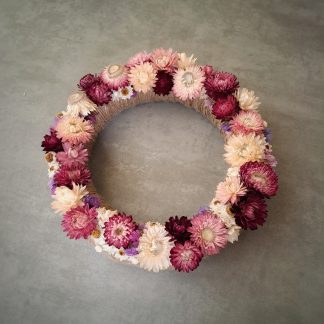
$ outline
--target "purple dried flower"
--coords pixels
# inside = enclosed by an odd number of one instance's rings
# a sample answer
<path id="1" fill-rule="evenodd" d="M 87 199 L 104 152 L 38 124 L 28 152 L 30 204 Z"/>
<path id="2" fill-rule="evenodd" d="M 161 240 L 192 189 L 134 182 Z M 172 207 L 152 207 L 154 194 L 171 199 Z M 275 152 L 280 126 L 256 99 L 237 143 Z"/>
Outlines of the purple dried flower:
<path id="1" fill-rule="evenodd" d="M 98 197 L 94 195 L 86 195 L 83 199 L 84 203 L 88 204 L 90 207 L 91 209 L 92 207 L 99 208 L 100 206 L 100 201 Z"/>

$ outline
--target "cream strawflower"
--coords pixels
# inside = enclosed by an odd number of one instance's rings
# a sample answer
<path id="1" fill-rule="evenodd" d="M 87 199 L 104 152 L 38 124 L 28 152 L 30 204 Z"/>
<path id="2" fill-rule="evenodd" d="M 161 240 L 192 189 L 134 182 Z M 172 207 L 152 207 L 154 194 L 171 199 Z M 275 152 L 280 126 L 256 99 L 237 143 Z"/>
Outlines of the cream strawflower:
<path id="1" fill-rule="evenodd" d="M 135 91 L 140 92 L 146 93 L 154 87 L 156 80 L 156 72 L 155 72 L 153 67 L 150 63 L 146 62 L 145 63 L 141 63 L 132 67 L 128 76 L 131 84 L 134 88 Z"/>
<path id="2" fill-rule="evenodd" d="M 241 88 L 236 91 L 235 96 L 238 101 L 240 106 L 242 110 L 257 110 L 259 106 L 261 103 L 259 102 L 259 98 L 255 96 L 254 91 L 249 91 L 249 90 L 245 88 Z"/>
<path id="3" fill-rule="evenodd" d="M 245 135 L 239 134 L 230 136 L 227 141 L 225 148 L 226 153 L 224 154 L 225 160 L 228 163 L 232 166 L 240 166 L 247 162 L 252 161 L 260 161 L 264 159 L 265 155 L 265 147 L 266 143 L 264 137 L 265 136 L 256 135 L 252 133 L 251 134 Z"/>
<path id="4" fill-rule="evenodd" d="M 240 177 L 227 177 L 224 181 L 219 183 L 217 187 L 216 194 L 215 198 L 222 203 L 225 204 L 229 202 L 232 204 L 236 203 L 237 199 L 241 196 L 243 196 L 246 194 L 247 190 L 244 186 L 240 181 Z"/>
<path id="5" fill-rule="evenodd" d="M 231 205 L 229 204 L 223 204 L 219 202 L 215 197 L 210 204 L 209 207 L 212 211 L 215 214 L 220 218 L 227 228 L 229 228 L 233 226 L 234 225 L 236 225 L 234 215 L 231 211 Z"/>
<path id="6" fill-rule="evenodd" d="M 178 68 L 185 69 L 187 68 L 195 65 L 197 58 L 194 58 L 193 53 L 189 58 L 186 53 L 178 53 L 178 59 L 179 57 L 178 64 Z"/>
<path id="7" fill-rule="evenodd" d="M 205 79 L 204 75 L 200 68 L 196 66 L 191 66 L 185 69 L 178 69 L 174 76 L 174 84 L 173 91 L 177 97 L 183 100 L 189 99 L 193 99 L 197 98 L 202 94 L 203 90 L 203 83 Z"/>
<path id="8" fill-rule="evenodd" d="M 80 114 L 83 116 L 88 116 L 91 112 L 95 111 L 97 106 L 91 101 L 83 91 L 77 91 L 69 96 L 68 99 L 67 112 L 63 111 L 63 115 L 67 114 L 71 116 L 76 117 Z"/>
<path id="9" fill-rule="evenodd" d="M 52 197 L 54 200 L 51 205 L 53 209 L 54 209 L 56 213 L 64 213 L 75 207 L 79 206 L 83 206 L 84 204 L 82 200 L 83 197 L 88 194 L 88 191 L 87 191 L 85 186 L 75 185 L 77 184 L 73 183 L 73 188 L 71 189 L 65 186 L 57 187 L 54 194 Z"/>
<path id="10" fill-rule="evenodd" d="M 169 268 L 170 264 L 169 255 L 170 255 L 170 251 L 174 244 L 170 240 L 168 233 L 162 225 L 158 223 L 147 223 L 144 229 L 142 236 L 140 237 L 138 249 L 139 250 L 138 259 L 140 267 L 145 269 L 149 271 L 157 272 Z"/>
<path id="11" fill-rule="evenodd" d="M 108 221 L 108 219 L 119 212 L 116 210 L 113 211 L 105 208 L 106 207 L 101 207 L 96 209 L 97 213 L 97 217 L 99 226 L 103 228 L 104 228 L 104 223 Z"/>
<path id="12" fill-rule="evenodd" d="M 237 225 L 235 225 L 231 226 L 228 230 L 227 235 L 228 233 L 228 241 L 231 243 L 235 243 L 233 242 L 238 241 L 238 238 L 240 233 L 241 227 Z"/>
<path id="13" fill-rule="evenodd" d="M 239 174 L 239 172 L 240 168 L 238 167 L 231 167 L 229 168 L 228 168 L 227 172 L 227 176 L 238 176 Z"/>

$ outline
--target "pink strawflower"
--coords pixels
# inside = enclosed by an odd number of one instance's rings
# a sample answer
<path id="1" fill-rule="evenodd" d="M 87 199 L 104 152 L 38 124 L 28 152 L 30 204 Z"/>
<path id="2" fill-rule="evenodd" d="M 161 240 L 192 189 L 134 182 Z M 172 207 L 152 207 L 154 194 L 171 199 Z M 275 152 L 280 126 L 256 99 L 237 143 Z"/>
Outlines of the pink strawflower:
<path id="1" fill-rule="evenodd" d="M 276 158 L 273 154 L 271 149 L 267 149 L 267 147 L 264 152 L 265 154 L 265 155 L 264 159 L 266 163 L 267 163 L 272 167 L 276 167 L 278 163 Z"/>
<path id="2" fill-rule="evenodd" d="M 91 176 L 91 174 L 89 170 L 83 166 L 70 166 L 64 165 L 60 167 L 60 169 L 55 173 L 54 178 L 54 182 L 56 186 L 66 186 L 72 189 L 73 183 L 81 185 L 85 185 L 90 182 Z"/>
<path id="3" fill-rule="evenodd" d="M 227 72 L 217 72 L 213 70 L 211 66 L 207 66 L 202 69 L 204 70 L 206 79 L 205 80 L 204 85 L 208 96 L 216 100 L 220 96 L 228 95 L 233 93 L 239 87 L 239 83 L 235 75 Z"/>
<path id="4" fill-rule="evenodd" d="M 248 134 L 253 132 L 256 133 L 260 133 L 263 131 L 264 127 L 264 122 L 260 114 L 254 110 L 250 111 L 246 111 L 242 110 L 230 121 L 231 130 L 235 133 Z"/>
<path id="5" fill-rule="evenodd" d="M 161 48 L 159 48 L 154 50 L 151 54 L 151 60 L 153 65 L 156 70 L 164 70 L 169 72 L 173 72 L 175 69 L 177 65 L 178 60 L 178 56 L 177 52 L 173 52 L 173 51 L 170 47 L 168 50 Z"/>
<path id="6" fill-rule="evenodd" d="M 64 165 L 66 165 L 70 167 L 74 166 L 85 165 L 88 161 L 88 150 L 84 148 L 85 147 L 81 144 L 77 145 L 71 145 L 68 141 L 63 144 L 64 151 L 62 152 L 57 152 L 56 157 L 57 161 Z"/>
<path id="7" fill-rule="evenodd" d="M 108 66 L 104 68 L 100 75 L 101 80 L 105 83 L 112 89 L 116 90 L 120 87 L 124 87 L 128 85 L 128 69 L 126 66 L 122 65 L 108 65 Z"/>
<path id="8" fill-rule="evenodd" d="M 111 101 L 111 97 L 112 93 L 110 88 L 108 84 L 104 83 L 100 79 L 92 84 L 85 90 L 88 97 L 92 101 L 99 106 L 101 106 L 105 104 L 107 104 Z"/>
<path id="9" fill-rule="evenodd" d="M 229 96 L 217 98 L 213 106 L 212 111 L 213 115 L 218 119 L 227 120 L 231 118 L 238 112 L 239 108 L 238 103 L 234 96 L 230 95 Z"/>
<path id="10" fill-rule="evenodd" d="M 191 234 L 191 240 L 194 244 L 200 248 L 204 255 L 211 255 L 218 254 L 221 248 L 224 248 L 227 243 L 227 230 L 223 222 L 211 212 L 206 210 L 194 216 L 191 221 L 192 225 L 188 230 Z"/>
<path id="11" fill-rule="evenodd" d="M 71 239 L 80 239 L 82 236 L 85 240 L 91 235 L 92 231 L 96 229 L 97 225 L 97 212 L 95 208 L 91 208 L 87 205 L 83 206 L 79 206 L 68 211 L 63 217 L 61 224 L 64 232 L 67 232 L 67 236 Z"/>
<path id="12" fill-rule="evenodd" d="M 192 271 L 197 268 L 199 264 L 202 259 L 203 255 L 200 249 L 191 242 L 187 240 L 184 244 L 178 243 L 171 249 L 170 254 L 170 259 L 171 263 L 176 270 L 186 272 Z"/>
<path id="13" fill-rule="evenodd" d="M 266 219 L 267 215 L 267 206 L 264 197 L 259 193 L 254 191 L 250 191 L 247 195 L 242 198 L 237 204 L 232 206 L 232 211 L 234 214 L 236 223 L 244 229 L 256 230 L 258 226 L 263 225 Z"/>
<path id="14" fill-rule="evenodd" d="M 277 175 L 270 165 L 262 162 L 247 162 L 240 167 L 240 175 L 241 179 L 247 187 L 255 190 L 268 197 L 273 196 L 277 193 L 278 187 L 278 179 Z"/>
<path id="15" fill-rule="evenodd" d="M 225 181 L 218 184 L 215 198 L 223 204 L 226 204 L 228 201 L 232 204 L 236 203 L 239 197 L 243 196 L 245 195 L 247 190 L 241 182 L 239 177 L 234 176 L 232 177 L 227 177 Z"/>
<path id="16" fill-rule="evenodd" d="M 94 127 L 90 122 L 79 117 L 74 117 L 66 115 L 59 119 L 55 128 L 57 133 L 57 137 L 61 139 L 65 142 L 66 140 L 72 144 L 76 144 L 85 143 L 89 141 L 94 133 Z"/>
<path id="17" fill-rule="evenodd" d="M 148 53 L 144 51 L 145 52 L 140 52 L 131 57 L 128 61 L 127 64 L 128 67 L 132 67 L 138 64 L 144 63 L 146 62 L 150 62 L 151 57 Z"/>
<path id="18" fill-rule="evenodd" d="M 201 70 L 198 66 L 190 66 L 185 69 L 179 69 L 175 72 L 174 77 L 174 84 L 173 91 L 176 96 L 182 100 L 190 99 L 190 100 L 198 98 L 202 94 L 204 78 L 203 72 Z"/>
<path id="19" fill-rule="evenodd" d="M 132 232 L 136 230 L 136 226 L 133 220 L 132 216 L 128 216 L 124 214 L 119 213 L 109 218 L 109 219 L 105 224 L 105 229 L 104 234 L 105 240 L 108 245 L 112 245 L 118 248 L 127 248 L 130 243 L 131 236 Z"/>

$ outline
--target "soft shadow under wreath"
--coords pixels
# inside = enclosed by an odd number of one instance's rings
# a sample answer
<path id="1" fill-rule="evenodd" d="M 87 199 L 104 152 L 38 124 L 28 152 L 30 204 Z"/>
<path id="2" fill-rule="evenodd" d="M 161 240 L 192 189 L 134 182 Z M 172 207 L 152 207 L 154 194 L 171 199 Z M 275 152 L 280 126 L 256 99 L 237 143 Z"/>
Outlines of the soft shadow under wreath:
<path id="1" fill-rule="evenodd" d="M 214 70 L 212 66 L 198 66 L 195 57 L 160 48 L 149 53 L 141 52 L 130 58 L 126 65 L 107 65 L 99 75 L 87 74 L 80 80 L 79 89 L 68 98 L 67 109 L 56 116 L 54 123 L 50 128 L 49 134 L 45 135 L 42 144 L 48 166 L 49 182 L 53 199 L 52 206 L 55 211 L 63 215 L 62 227 L 70 239 L 88 239 L 95 246 L 95 250 L 108 256 L 114 260 L 140 266 L 145 270 L 157 272 L 161 270 L 171 269 L 188 272 L 197 268 L 203 257 L 217 254 L 229 243 L 237 241 L 241 230 L 256 229 L 265 222 L 267 216 L 266 199 L 275 195 L 278 189 L 278 178 L 273 168 L 277 165 L 270 143 L 270 131 L 258 111 L 260 103 L 252 91 L 239 87 L 239 82 L 233 74 Z M 208 208 L 202 209 L 193 217 L 177 216 L 171 217 L 164 225 L 153 221 L 142 224 L 136 223 L 132 216 L 115 210 L 97 193 L 92 181 L 90 172 L 87 167 L 89 155 L 97 135 L 113 117 L 122 111 L 143 103 L 160 102 L 177 102 L 200 113 L 219 129 L 225 141 L 225 161 L 230 165 L 225 180 L 219 184 Z"/>

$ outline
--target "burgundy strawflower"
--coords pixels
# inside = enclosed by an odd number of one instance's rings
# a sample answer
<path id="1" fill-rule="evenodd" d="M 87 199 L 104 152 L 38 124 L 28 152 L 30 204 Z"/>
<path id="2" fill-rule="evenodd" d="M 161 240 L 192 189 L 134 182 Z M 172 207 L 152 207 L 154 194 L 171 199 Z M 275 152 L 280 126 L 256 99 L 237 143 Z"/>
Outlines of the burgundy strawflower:
<path id="1" fill-rule="evenodd" d="M 81 89 L 85 91 L 92 85 L 97 81 L 98 81 L 98 77 L 92 74 L 88 74 L 84 76 L 80 79 L 80 81 L 78 87 Z"/>
<path id="2" fill-rule="evenodd" d="M 238 111 L 239 107 L 238 103 L 236 99 L 233 95 L 228 95 L 230 96 L 223 97 L 219 97 L 215 102 L 213 106 L 212 111 L 213 115 L 218 119 L 227 120 L 234 116 Z"/>
<path id="3" fill-rule="evenodd" d="M 202 259 L 203 255 L 200 249 L 191 242 L 187 240 L 184 244 L 178 243 L 171 249 L 170 254 L 170 259 L 171 263 L 175 269 L 179 271 L 188 272 L 193 270 L 197 268 L 199 264 Z"/>
<path id="4" fill-rule="evenodd" d="M 205 80 L 204 85 L 208 96 L 216 100 L 220 96 L 228 95 L 233 93 L 238 87 L 239 83 L 235 75 L 227 72 L 217 72 L 213 70 L 211 66 L 207 66 L 202 69 L 205 73 Z"/>
<path id="5" fill-rule="evenodd" d="M 43 147 L 43 151 L 48 152 L 52 151 L 55 152 L 63 151 L 63 148 L 61 140 L 56 136 L 56 132 L 54 129 L 50 129 L 50 133 L 45 135 L 42 142 L 41 146 Z"/>
<path id="6" fill-rule="evenodd" d="M 163 70 L 159 70 L 157 73 L 157 80 L 154 88 L 153 89 L 156 94 L 161 95 L 168 95 L 172 89 L 174 83 L 173 80 L 173 76 L 169 73 Z"/>
<path id="7" fill-rule="evenodd" d="M 180 217 L 176 216 L 174 217 L 170 217 L 168 221 L 165 224 L 165 228 L 172 238 L 177 241 L 182 243 L 190 239 L 190 233 L 186 230 L 191 226 L 191 222 L 186 216 L 182 216 Z"/>
<path id="8" fill-rule="evenodd" d="M 136 225 L 133 221 L 132 216 L 128 216 L 124 214 L 119 213 L 109 218 L 109 219 L 105 224 L 105 229 L 104 234 L 105 240 L 108 245 L 112 245 L 118 248 L 127 248 L 131 241 L 131 236 L 132 232 L 136 229 Z"/>
<path id="9" fill-rule="evenodd" d="M 87 205 L 83 206 L 79 206 L 68 211 L 63 217 L 61 224 L 64 232 L 67 232 L 67 236 L 71 239 L 78 239 L 82 237 L 86 239 L 89 237 L 93 230 L 95 230 L 97 226 L 97 212 L 95 208 L 91 208 Z"/>
<path id="10" fill-rule="evenodd" d="M 267 216 L 267 206 L 264 197 L 259 193 L 254 191 L 250 191 L 246 196 L 242 197 L 238 203 L 232 207 L 232 211 L 235 216 L 236 223 L 244 229 L 256 230 L 258 226 L 263 225 Z"/>
<path id="11" fill-rule="evenodd" d="M 72 189 L 72 185 L 73 181 L 76 184 L 85 185 L 89 182 L 91 178 L 91 174 L 89 170 L 83 166 L 70 166 L 64 165 L 60 167 L 60 169 L 55 173 L 54 178 L 54 182 L 56 186 L 66 186 Z"/>
<path id="12" fill-rule="evenodd" d="M 242 180 L 246 187 L 251 188 L 255 190 L 268 197 L 275 195 L 278 189 L 278 179 L 277 175 L 270 165 L 266 163 L 260 162 L 247 162 L 240 167 L 240 176 Z"/>
<path id="13" fill-rule="evenodd" d="M 101 106 L 104 104 L 108 104 L 111 100 L 111 94 L 112 94 L 111 90 L 108 85 L 104 83 L 100 80 L 96 81 L 92 84 L 85 90 L 87 95 L 91 101 L 92 100 L 96 105 Z"/>

